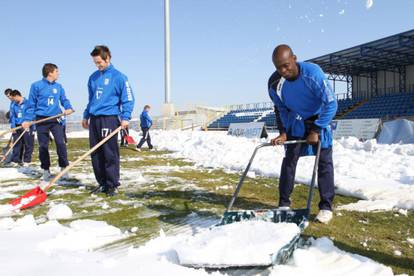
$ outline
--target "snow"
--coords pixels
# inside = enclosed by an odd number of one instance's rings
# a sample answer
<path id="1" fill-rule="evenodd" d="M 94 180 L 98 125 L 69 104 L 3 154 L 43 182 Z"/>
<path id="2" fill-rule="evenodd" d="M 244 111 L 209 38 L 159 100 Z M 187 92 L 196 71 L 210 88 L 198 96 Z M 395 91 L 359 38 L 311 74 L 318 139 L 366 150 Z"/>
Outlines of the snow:
<path id="1" fill-rule="evenodd" d="M 16 179 L 23 178 L 27 178 L 27 175 L 23 173 L 22 174 L 22 169 L 18 168 L 0 168 L 0 176 L 2 181 L 14 180 Z"/>
<path id="2" fill-rule="evenodd" d="M 368 9 L 372 8 L 373 4 L 374 4 L 374 0 L 366 0 L 366 9 Z"/>
<path id="3" fill-rule="evenodd" d="M 154 238 L 138 248 L 130 248 L 119 251 L 109 248 L 104 250 L 100 248 L 140 232 L 136 226 L 123 232 L 118 228 L 110 225 L 103 221 L 85 220 L 75 220 L 66 225 L 60 224 L 56 219 L 69 214 L 67 204 L 52 205 L 48 212 L 48 222 L 42 215 L 39 219 L 30 214 L 16 220 L 10 217 L 0 218 L 0 262 L 2 266 L 2 275 L 96 275 L 209 275 L 205 270 L 184 267 L 178 264 L 186 258 L 190 261 L 206 260 L 211 263 L 224 262 L 267 262 L 270 254 L 297 232 L 297 226 L 288 224 L 269 224 L 260 221 L 231 224 L 221 228 L 205 229 L 196 228 L 173 235 L 166 235 L 162 230 L 159 237 Z M 401 215 L 406 212 L 401 210 L 412 209 L 414 176 L 413 169 L 414 145 L 378 145 L 374 141 L 360 142 L 353 138 L 337 140 L 334 147 L 334 158 L 336 173 L 336 188 L 339 193 L 355 196 L 363 200 L 357 202 L 367 210 L 396 209 Z M 238 172 L 244 169 L 255 146 L 264 141 L 226 136 L 225 133 L 178 131 L 153 131 L 152 136 L 159 149 L 174 151 L 171 156 L 192 160 L 196 165 L 211 168 L 222 168 L 227 171 Z M 288 264 L 271 268 L 270 275 L 371 275 L 380 276 L 393 275 L 391 269 L 368 258 L 345 252 L 337 248 L 329 238 L 312 239 L 310 248 L 295 250 L 293 257 Z M 260 150 L 252 166 L 250 177 L 263 176 L 278 177 L 283 154 L 283 147 L 270 147 Z M 313 158 L 309 157 L 300 159 L 297 174 L 298 181 L 307 184 L 310 180 Z M 22 187 L 16 186 L 7 189 L 0 183 L 0 194 L 14 192 Z M 10 205 L 1 205 L 0 210 L 10 211 Z M 414 239 L 408 236 L 407 243 L 414 244 Z M 223 187 L 231 187 L 232 183 L 223 183 Z M 355 205 L 348 205 L 344 208 L 350 208 Z M 105 202 L 101 202 L 101 207 L 105 206 Z"/>
<path id="4" fill-rule="evenodd" d="M 16 212 L 16 208 L 13 205 L 7 204 L 3 205 L 0 205 L 0 218 L 3 217 L 11 216 L 12 215 Z"/>
<path id="5" fill-rule="evenodd" d="M 47 214 L 48 219 L 51 220 L 64 219 L 68 219 L 72 218 L 73 214 L 72 210 L 65 204 L 55 204 L 57 205 L 53 205 L 49 210 Z"/>
<path id="6" fill-rule="evenodd" d="M 82 130 L 80 131 L 76 131 L 68 132 L 67 135 L 68 138 L 88 138 L 89 136 L 89 131 L 87 130 Z"/>
<path id="7" fill-rule="evenodd" d="M 54 220 L 39 224 L 32 215 L 28 215 L 16 220 L 9 218 L 0 219 L 0 262 L 2 266 L 2 275 L 58 275 L 62 276 L 77 275 L 98 275 L 102 276 L 117 275 L 209 275 L 204 270 L 188 268 L 179 265 L 175 249 L 192 239 L 191 234 L 183 234 L 168 236 L 162 231 L 158 237 L 137 248 L 130 248 L 121 253 L 108 251 L 94 250 L 104 245 L 127 237 L 119 229 L 101 221 L 83 220 L 76 220 L 65 226 Z M 272 275 L 315 275 L 319 273 L 323 275 L 352 275 L 380 276 L 393 275 L 391 269 L 362 256 L 347 253 L 336 248 L 328 238 L 313 240 L 311 246 L 307 249 L 297 249 L 294 254 L 292 262 L 286 265 L 274 267 L 270 271 Z M 255 221 L 249 230 L 252 239 L 262 239 L 259 246 L 264 249 L 274 245 L 270 243 L 274 233 L 270 233 L 269 224 L 264 227 L 260 227 L 261 222 Z M 239 251 L 243 251 L 255 258 L 263 254 L 254 248 L 247 246 L 254 244 L 248 239 L 242 239 L 238 241 Z M 225 231 L 229 237 L 240 235 L 240 228 L 247 225 L 237 223 Z M 208 252 L 203 252 L 202 248 L 195 245 L 194 252 L 203 253 L 208 258 L 214 258 L 217 252 L 212 246 Z M 259 237 L 253 237 L 253 226 L 257 229 Z"/>
<path id="8" fill-rule="evenodd" d="M 331 240 L 325 237 L 315 240 L 313 240 L 312 245 L 309 249 L 296 249 L 293 254 L 292 263 L 285 265 L 274 267 L 270 275 L 287 275 L 291 276 L 312 275 L 329 275 L 333 276 L 348 275 L 371 275 L 384 276 L 393 275 L 391 268 L 385 266 L 377 263 L 365 257 L 355 254 L 351 254 L 336 248 Z"/>
<path id="9" fill-rule="evenodd" d="M 272 261 L 271 256 L 279 251 L 282 247 L 290 242 L 294 236 L 301 232 L 299 228 L 295 223 L 277 223 L 261 221 L 246 221 L 238 223 L 234 223 L 204 231 L 196 235 L 191 237 L 182 244 L 178 245 L 175 249 L 176 250 L 181 264 L 192 265 L 205 265 L 217 267 L 263 265 L 269 265 Z"/>
<path id="10" fill-rule="evenodd" d="M 339 208 L 355 211 L 373 211 L 399 209 L 414 209 L 414 156 L 414 144 L 403 145 L 399 144 L 385 145 L 376 143 L 376 140 L 369 140 L 363 143 L 352 137 L 334 140 L 333 152 L 335 175 L 335 187 L 338 194 L 355 197 L 362 200 Z M 183 158 L 195 162 L 196 166 L 201 166 L 209 168 L 222 168 L 230 172 L 240 172 L 244 170 L 255 147 L 265 140 L 255 140 L 239 137 L 228 136 L 223 132 L 179 131 L 152 131 L 152 139 L 159 150 L 168 150 L 176 152 L 171 157 Z M 258 153 L 251 167 L 251 174 L 270 177 L 279 177 L 280 168 L 284 153 L 284 148 L 280 146 L 263 148 Z M 308 185 L 310 182 L 314 157 L 304 157 L 299 160 L 296 176 L 296 181 Z"/>

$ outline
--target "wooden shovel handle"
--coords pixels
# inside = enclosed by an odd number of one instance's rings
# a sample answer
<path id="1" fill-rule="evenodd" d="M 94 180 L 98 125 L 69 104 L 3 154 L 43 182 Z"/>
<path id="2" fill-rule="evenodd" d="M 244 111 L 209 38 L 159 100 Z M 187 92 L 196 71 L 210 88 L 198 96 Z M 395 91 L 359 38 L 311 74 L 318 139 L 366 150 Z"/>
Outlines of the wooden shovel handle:
<path id="1" fill-rule="evenodd" d="M 76 165 L 99 148 L 101 146 L 105 143 L 115 135 L 122 129 L 122 126 L 120 126 L 112 132 L 106 137 L 88 151 L 81 156 L 76 160 L 73 162 L 63 170 L 50 181 L 47 186 L 45 186 L 43 190 L 46 192 L 49 188 L 53 185 L 65 174 Z"/>
<path id="2" fill-rule="evenodd" d="M 5 161 L 7 157 L 10 153 L 13 148 L 21 139 L 24 135 L 26 131 L 25 129 L 19 136 L 10 146 L 8 150 L 0 161 L 0 162 L 4 162 Z"/>
<path id="3" fill-rule="evenodd" d="M 38 121 L 33 121 L 31 125 L 40 123 L 53 119 L 58 118 L 64 116 L 70 115 L 71 114 L 60 113 L 60 114 L 45 118 L 37 120 Z M 10 132 L 12 132 L 16 130 L 18 130 L 22 128 L 22 126 L 18 126 L 20 127 L 11 128 L 13 129 L 6 130 L 2 132 L 0 132 L 0 137 Z"/>

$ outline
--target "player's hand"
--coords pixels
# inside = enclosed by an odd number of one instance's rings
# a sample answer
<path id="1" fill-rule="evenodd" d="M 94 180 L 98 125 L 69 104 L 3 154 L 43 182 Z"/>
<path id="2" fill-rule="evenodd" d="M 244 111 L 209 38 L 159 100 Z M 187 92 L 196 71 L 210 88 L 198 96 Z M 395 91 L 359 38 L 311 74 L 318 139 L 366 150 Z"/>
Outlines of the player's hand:
<path id="1" fill-rule="evenodd" d="M 88 129 L 89 128 L 89 124 L 88 119 L 83 119 L 82 122 L 82 126 L 84 129 Z"/>
<path id="2" fill-rule="evenodd" d="M 318 133 L 314 131 L 310 131 L 309 135 L 307 136 L 307 140 L 306 138 L 308 144 L 313 145 L 314 145 L 318 144 L 319 138 L 319 133 Z"/>
<path id="3" fill-rule="evenodd" d="M 127 129 L 129 125 L 129 121 L 123 120 L 121 122 L 122 129 Z"/>
<path id="4" fill-rule="evenodd" d="M 75 112 L 74 111 L 73 109 L 66 109 L 64 112 L 65 115 L 69 115 Z"/>
<path id="5" fill-rule="evenodd" d="M 271 140 L 271 144 L 274 145 L 280 145 L 284 144 L 287 140 L 287 136 L 286 133 L 283 133 L 281 134 L 275 138 Z"/>
<path id="6" fill-rule="evenodd" d="M 22 123 L 22 127 L 23 129 L 27 129 L 30 128 L 31 124 L 32 126 L 32 122 L 29 122 L 27 121 Z"/>

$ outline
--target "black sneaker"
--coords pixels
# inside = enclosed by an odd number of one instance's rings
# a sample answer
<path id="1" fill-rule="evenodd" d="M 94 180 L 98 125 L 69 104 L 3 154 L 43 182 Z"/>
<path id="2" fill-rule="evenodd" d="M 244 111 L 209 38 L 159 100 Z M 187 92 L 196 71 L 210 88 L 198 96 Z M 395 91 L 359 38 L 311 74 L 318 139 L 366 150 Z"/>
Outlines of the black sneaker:
<path id="1" fill-rule="evenodd" d="M 96 187 L 89 193 L 93 194 L 106 193 L 106 189 L 104 187 L 100 186 Z"/>
<path id="2" fill-rule="evenodd" d="M 108 197 L 112 197 L 117 195 L 118 193 L 118 192 L 117 188 L 111 187 L 107 189 L 106 192 L 105 192 Z"/>

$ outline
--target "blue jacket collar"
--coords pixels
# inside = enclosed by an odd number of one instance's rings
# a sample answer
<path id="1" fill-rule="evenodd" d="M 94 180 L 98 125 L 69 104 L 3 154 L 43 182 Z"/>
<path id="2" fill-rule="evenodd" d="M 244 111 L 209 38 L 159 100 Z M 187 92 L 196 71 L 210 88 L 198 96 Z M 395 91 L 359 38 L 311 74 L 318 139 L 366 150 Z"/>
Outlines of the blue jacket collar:
<path id="1" fill-rule="evenodd" d="M 46 79 L 47 78 L 42 78 L 43 81 L 49 84 L 54 84 L 56 81 L 51 82 Z"/>
<path id="2" fill-rule="evenodd" d="M 112 70 L 113 68 L 114 70 L 114 67 L 111 62 L 110 65 L 105 69 L 101 71 L 101 73 L 105 73 Z"/>
<path id="3" fill-rule="evenodd" d="M 24 96 L 23 99 L 21 103 L 18 103 L 13 101 L 13 103 L 19 106 L 25 103 L 27 100 Z"/>

